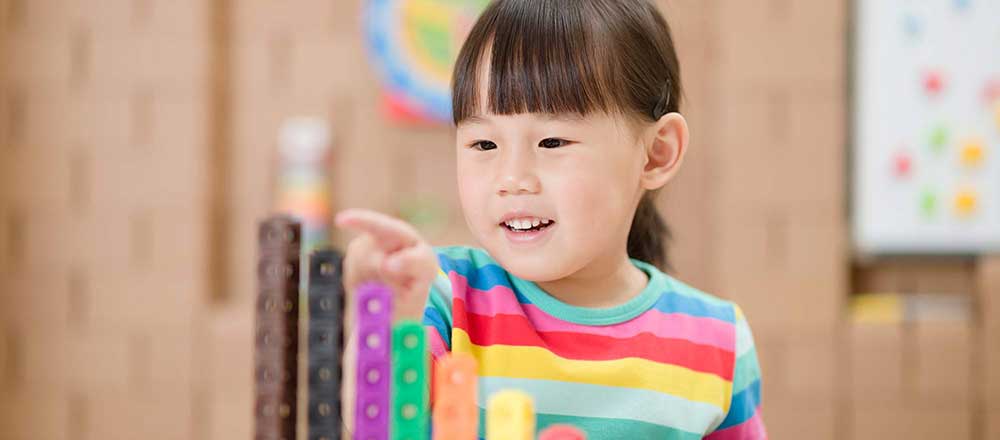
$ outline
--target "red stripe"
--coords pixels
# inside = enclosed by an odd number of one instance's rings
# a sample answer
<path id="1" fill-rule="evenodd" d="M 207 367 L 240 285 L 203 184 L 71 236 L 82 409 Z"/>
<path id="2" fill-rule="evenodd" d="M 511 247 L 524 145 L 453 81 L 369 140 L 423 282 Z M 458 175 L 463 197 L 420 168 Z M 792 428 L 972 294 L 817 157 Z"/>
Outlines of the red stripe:
<path id="1" fill-rule="evenodd" d="M 472 343 L 481 346 L 501 345 L 518 346 L 531 346 L 543 348 L 565 359 L 592 361 L 615 360 L 626 358 L 640 358 L 655 362 L 680 366 L 695 371 L 713 374 L 731 382 L 735 359 L 732 352 L 711 346 L 698 344 L 683 339 L 661 338 L 649 333 L 644 333 L 628 338 L 620 338 L 571 332 L 537 332 L 524 316 L 502 314 L 486 316 L 466 312 L 463 300 L 455 300 L 454 313 L 457 328 L 463 328 L 468 333 Z M 458 326 L 459 315 L 464 317 L 463 327 Z"/>

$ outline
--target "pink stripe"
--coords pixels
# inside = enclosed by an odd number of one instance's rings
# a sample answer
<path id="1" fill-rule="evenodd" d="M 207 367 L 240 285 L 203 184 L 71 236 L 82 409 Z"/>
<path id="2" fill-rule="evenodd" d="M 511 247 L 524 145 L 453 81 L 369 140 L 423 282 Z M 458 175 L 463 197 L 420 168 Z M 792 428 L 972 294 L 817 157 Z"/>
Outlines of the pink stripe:
<path id="1" fill-rule="evenodd" d="M 428 348 L 432 356 L 436 360 L 447 354 L 448 350 L 446 345 L 442 337 L 435 326 L 425 326 L 428 338 Z"/>
<path id="2" fill-rule="evenodd" d="M 761 416 L 760 408 L 758 406 L 753 417 L 740 424 L 732 426 L 722 430 L 716 431 L 705 437 L 705 440 L 766 440 L 768 436 L 763 422 Z"/>
<path id="3" fill-rule="evenodd" d="M 466 293 L 469 289 L 468 281 L 466 277 L 455 271 L 449 271 L 448 276 L 451 282 L 453 298 L 460 298 L 464 300 L 466 297 Z M 509 292 L 512 291 L 508 288 L 504 288 Z M 497 287 L 503 287 L 502 285 Z"/>
<path id="4" fill-rule="evenodd" d="M 485 292 L 477 289 L 471 289 L 468 297 L 474 300 L 465 302 L 467 312 L 490 317 L 500 314 L 522 316 L 526 317 L 538 331 L 551 332 L 572 332 L 622 338 L 630 338 L 642 333 L 649 333 L 662 338 L 686 339 L 694 343 L 716 347 L 728 351 L 733 351 L 735 343 L 735 333 L 732 324 L 711 318 L 697 317 L 682 313 L 665 313 L 652 309 L 627 322 L 605 326 L 589 326 L 570 323 L 552 316 L 532 304 L 521 304 L 510 288 L 503 286 L 496 286 Z"/>

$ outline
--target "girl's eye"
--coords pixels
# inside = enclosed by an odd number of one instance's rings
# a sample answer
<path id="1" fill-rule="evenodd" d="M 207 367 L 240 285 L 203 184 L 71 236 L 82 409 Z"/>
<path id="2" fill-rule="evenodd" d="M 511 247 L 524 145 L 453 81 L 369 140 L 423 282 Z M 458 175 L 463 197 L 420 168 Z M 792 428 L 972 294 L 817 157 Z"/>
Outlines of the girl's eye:
<path id="1" fill-rule="evenodd" d="M 569 144 L 569 142 L 565 140 L 556 138 L 546 138 L 539 142 L 539 147 L 551 149 L 552 148 L 557 148 L 565 146 Z"/>
<path id="2" fill-rule="evenodd" d="M 486 151 L 496 149 L 497 145 L 493 142 L 484 140 L 485 141 L 478 141 L 472 144 L 471 147 L 476 150 L 482 151 Z"/>

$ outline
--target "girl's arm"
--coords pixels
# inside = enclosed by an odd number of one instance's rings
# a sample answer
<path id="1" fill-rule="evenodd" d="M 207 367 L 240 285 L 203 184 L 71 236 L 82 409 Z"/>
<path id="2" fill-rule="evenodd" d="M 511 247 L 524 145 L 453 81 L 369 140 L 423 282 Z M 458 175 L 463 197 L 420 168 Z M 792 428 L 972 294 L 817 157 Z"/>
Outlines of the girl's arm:
<path id="1" fill-rule="evenodd" d="M 719 427 L 704 439 L 708 440 L 759 440 L 768 438 L 761 414 L 761 373 L 753 336 L 748 323 L 740 308 L 735 306 L 735 333 L 736 338 L 735 351 L 736 360 L 734 367 L 732 395 L 728 414 Z"/>

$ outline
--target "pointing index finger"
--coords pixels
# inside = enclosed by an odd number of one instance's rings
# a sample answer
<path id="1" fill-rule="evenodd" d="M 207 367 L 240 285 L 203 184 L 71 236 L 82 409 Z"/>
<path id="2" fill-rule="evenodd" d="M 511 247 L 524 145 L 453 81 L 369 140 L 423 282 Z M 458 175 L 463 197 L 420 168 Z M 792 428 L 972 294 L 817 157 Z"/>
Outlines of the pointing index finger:
<path id="1" fill-rule="evenodd" d="M 410 225 L 398 219 L 373 211 L 358 209 L 351 209 L 340 212 L 336 217 L 335 224 L 339 227 L 353 230 L 371 235 L 378 246 L 386 250 L 394 250 L 413 245 L 419 242 L 419 235 Z"/>

